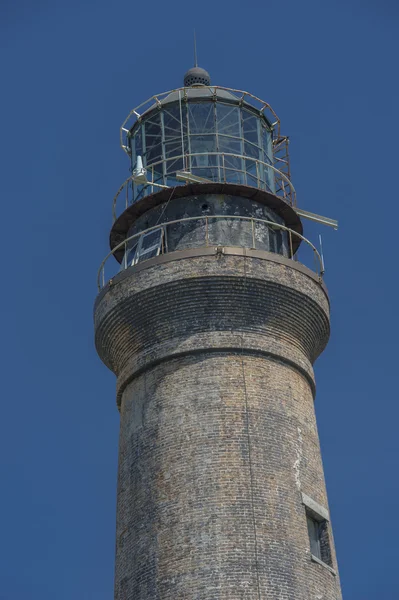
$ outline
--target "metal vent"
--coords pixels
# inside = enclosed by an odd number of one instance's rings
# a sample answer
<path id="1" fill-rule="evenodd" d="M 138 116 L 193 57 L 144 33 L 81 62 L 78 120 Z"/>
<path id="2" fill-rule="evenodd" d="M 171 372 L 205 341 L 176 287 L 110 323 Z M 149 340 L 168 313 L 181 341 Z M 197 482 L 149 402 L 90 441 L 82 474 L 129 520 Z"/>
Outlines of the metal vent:
<path id="1" fill-rule="evenodd" d="M 207 71 L 199 67 L 193 67 L 185 74 L 184 79 L 184 87 L 190 87 L 195 85 L 199 85 L 210 86 L 210 77 Z"/>

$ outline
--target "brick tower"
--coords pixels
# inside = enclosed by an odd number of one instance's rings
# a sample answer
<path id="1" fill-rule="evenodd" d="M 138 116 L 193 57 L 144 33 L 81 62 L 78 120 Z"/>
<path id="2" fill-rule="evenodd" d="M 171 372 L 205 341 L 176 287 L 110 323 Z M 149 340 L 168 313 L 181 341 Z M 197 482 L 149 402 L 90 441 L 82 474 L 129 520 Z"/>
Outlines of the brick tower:
<path id="1" fill-rule="evenodd" d="M 121 143 L 130 160 L 132 173 L 114 199 L 114 222 L 110 236 L 111 252 L 102 263 L 99 274 L 99 293 L 95 305 L 96 346 L 101 359 L 117 375 L 117 404 L 121 415 L 117 507 L 115 600 L 339 600 L 341 596 L 314 409 L 315 383 L 312 365 L 329 339 L 329 299 L 323 280 L 323 260 L 313 244 L 303 236 L 301 216 L 332 225 L 336 222 L 298 209 L 289 170 L 288 139 L 280 134 L 280 121 L 269 105 L 246 92 L 211 85 L 208 73 L 196 66 L 186 74 L 183 88 L 154 97 L 132 111 L 121 128 Z"/>

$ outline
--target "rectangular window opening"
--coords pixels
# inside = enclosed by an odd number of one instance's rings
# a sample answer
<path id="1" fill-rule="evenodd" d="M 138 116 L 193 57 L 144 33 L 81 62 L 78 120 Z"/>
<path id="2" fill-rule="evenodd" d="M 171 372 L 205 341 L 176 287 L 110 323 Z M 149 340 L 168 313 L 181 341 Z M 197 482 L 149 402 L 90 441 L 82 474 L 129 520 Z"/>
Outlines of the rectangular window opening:
<path id="1" fill-rule="evenodd" d="M 142 235 L 138 244 L 137 250 L 135 256 L 135 264 L 144 260 L 157 256 L 162 253 L 163 249 L 164 234 L 164 230 L 161 226 L 161 228 L 154 230 Z"/>
<path id="2" fill-rule="evenodd" d="M 330 567 L 332 567 L 332 559 L 328 527 L 328 521 L 311 511 L 307 507 L 306 511 L 307 523 L 310 545 L 311 554 L 318 559 Z"/>

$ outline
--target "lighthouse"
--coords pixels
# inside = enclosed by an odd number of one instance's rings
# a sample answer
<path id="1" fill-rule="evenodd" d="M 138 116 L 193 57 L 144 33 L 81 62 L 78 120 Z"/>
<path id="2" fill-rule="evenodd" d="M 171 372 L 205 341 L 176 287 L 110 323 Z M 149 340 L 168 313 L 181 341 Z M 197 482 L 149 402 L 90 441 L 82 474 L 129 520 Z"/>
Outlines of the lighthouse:
<path id="1" fill-rule="evenodd" d="M 94 313 L 96 348 L 101 359 L 116 375 L 116 402 L 120 417 L 116 544 L 115 600 L 341 600 L 341 594 L 315 414 L 315 380 L 313 364 L 329 342 L 329 296 L 324 281 L 324 261 L 317 240 L 307 239 L 302 226 L 309 219 L 334 228 L 336 221 L 304 211 L 291 180 L 287 137 L 282 134 L 279 118 L 269 104 L 248 92 L 211 84 L 209 73 L 196 65 L 185 74 L 183 86 L 150 98 L 132 110 L 120 129 L 121 145 L 129 160 L 130 174 L 114 198 L 109 253 L 100 265 Z"/>

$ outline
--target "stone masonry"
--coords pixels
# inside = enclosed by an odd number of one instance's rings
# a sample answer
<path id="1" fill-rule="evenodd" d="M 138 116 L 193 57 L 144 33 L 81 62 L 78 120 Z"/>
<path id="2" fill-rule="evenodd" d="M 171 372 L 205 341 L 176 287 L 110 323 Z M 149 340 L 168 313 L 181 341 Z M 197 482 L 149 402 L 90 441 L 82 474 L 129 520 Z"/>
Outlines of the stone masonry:
<path id="1" fill-rule="evenodd" d="M 304 499 L 328 516 L 328 506 L 314 408 L 315 385 L 312 364 L 325 347 L 329 336 L 329 304 L 326 289 L 312 272 L 292 260 L 268 252 L 231 248 L 197 248 L 150 259 L 117 275 L 98 296 L 95 309 L 96 346 L 103 361 L 117 375 L 117 400 L 121 415 L 117 516 L 115 600 L 341 600 L 341 595 L 330 522 L 326 529 L 331 556 L 330 567 L 311 557 Z"/>

